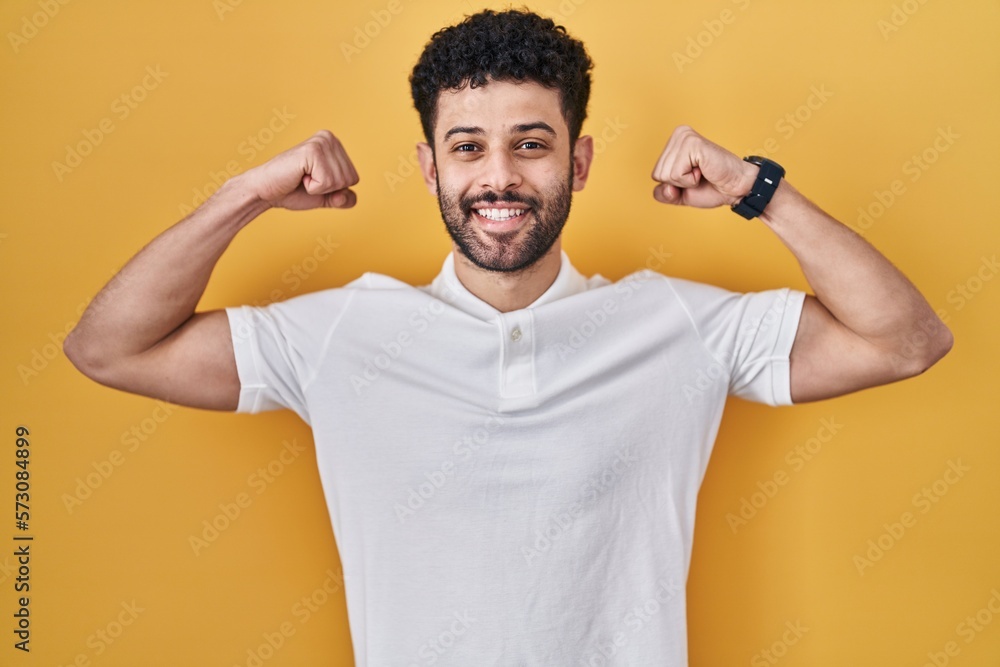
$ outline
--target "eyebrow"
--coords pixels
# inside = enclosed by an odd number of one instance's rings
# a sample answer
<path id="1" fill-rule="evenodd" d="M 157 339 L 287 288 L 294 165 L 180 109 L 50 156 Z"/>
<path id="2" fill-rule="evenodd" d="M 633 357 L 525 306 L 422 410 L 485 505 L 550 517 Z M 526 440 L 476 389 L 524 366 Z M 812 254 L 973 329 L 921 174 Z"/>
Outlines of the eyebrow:
<path id="1" fill-rule="evenodd" d="M 486 133 L 482 127 L 461 126 L 457 126 L 448 130 L 444 136 L 444 141 L 446 141 L 452 136 L 456 134 L 465 134 L 482 135 Z"/>
<path id="2" fill-rule="evenodd" d="M 517 125 L 513 128 L 515 133 L 522 133 L 529 132 L 533 130 L 541 130 L 548 133 L 553 137 L 557 136 L 555 130 L 545 122 L 538 121 L 536 122 Z"/>
<path id="3" fill-rule="evenodd" d="M 515 125 L 512 129 L 514 133 L 522 133 L 529 132 L 533 130 L 541 130 L 556 138 L 557 132 L 547 123 L 540 121 L 535 122 Z M 455 134 L 460 134 L 485 135 L 486 133 L 483 128 L 476 126 L 457 126 L 448 130 L 442 139 L 446 141 Z"/>

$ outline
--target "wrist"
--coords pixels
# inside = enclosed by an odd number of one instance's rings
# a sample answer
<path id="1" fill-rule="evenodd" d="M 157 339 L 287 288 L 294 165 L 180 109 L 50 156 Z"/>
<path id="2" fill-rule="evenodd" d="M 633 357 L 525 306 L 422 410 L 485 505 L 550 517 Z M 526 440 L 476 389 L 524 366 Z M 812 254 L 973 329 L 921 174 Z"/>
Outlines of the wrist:
<path id="1" fill-rule="evenodd" d="M 790 207 L 794 205 L 794 200 L 797 194 L 797 190 L 786 180 L 782 179 L 764 212 L 757 217 L 764 223 L 772 227 L 788 217 L 786 214 Z"/>
<path id="2" fill-rule="evenodd" d="M 273 206 L 261 197 L 254 189 L 244 174 L 239 174 L 224 182 L 205 204 L 226 208 L 225 218 L 240 229 L 254 219 Z"/>
<path id="3" fill-rule="evenodd" d="M 781 165 L 769 159 L 759 156 L 749 156 L 742 159 L 750 168 L 744 168 L 744 178 L 752 171 L 755 177 L 748 193 L 731 206 L 732 210 L 742 217 L 749 220 L 759 216 L 765 211 L 785 176 L 785 170 Z"/>
<path id="4" fill-rule="evenodd" d="M 759 166 L 741 159 L 740 161 L 741 167 L 741 174 L 738 185 L 735 190 L 736 194 L 729 203 L 731 207 L 736 205 L 750 194 L 759 172 Z"/>
<path id="5" fill-rule="evenodd" d="M 245 172 L 232 177 L 223 184 L 216 193 L 242 206 L 255 211 L 259 214 L 273 207 L 272 203 L 262 196 L 255 184 L 251 175 Z"/>

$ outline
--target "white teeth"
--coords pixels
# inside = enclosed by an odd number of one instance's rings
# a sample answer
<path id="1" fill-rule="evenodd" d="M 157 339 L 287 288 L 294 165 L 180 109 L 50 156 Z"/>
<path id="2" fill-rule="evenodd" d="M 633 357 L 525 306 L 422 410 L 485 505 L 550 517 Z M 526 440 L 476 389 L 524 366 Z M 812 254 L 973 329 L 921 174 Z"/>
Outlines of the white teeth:
<path id="1" fill-rule="evenodd" d="M 526 209 L 511 209 L 484 208 L 476 210 L 480 215 L 488 219 L 496 221 L 504 221 L 522 215 Z"/>

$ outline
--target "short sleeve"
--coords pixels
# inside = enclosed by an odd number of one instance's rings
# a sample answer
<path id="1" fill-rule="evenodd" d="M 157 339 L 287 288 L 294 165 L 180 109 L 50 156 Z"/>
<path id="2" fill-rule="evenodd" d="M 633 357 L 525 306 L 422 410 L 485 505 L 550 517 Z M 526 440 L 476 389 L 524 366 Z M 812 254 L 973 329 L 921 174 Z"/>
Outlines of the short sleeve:
<path id="1" fill-rule="evenodd" d="M 324 356 L 330 335 L 350 301 L 353 290 L 331 289 L 260 307 L 246 306 L 226 308 L 241 388 L 237 412 L 254 413 L 284 408 L 294 410 L 306 423 L 310 422 L 305 390 L 314 377 Z"/>
<path id="2" fill-rule="evenodd" d="M 713 358 L 730 371 L 729 394 L 752 401 L 773 405 L 788 405 L 792 404 L 790 388 L 790 354 L 797 330 L 805 296 L 804 292 L 788 288 L 746 293 L 733 292 L 713 286 L 669 277 L 669 282 L 687 312 L 698 335 Z"/>

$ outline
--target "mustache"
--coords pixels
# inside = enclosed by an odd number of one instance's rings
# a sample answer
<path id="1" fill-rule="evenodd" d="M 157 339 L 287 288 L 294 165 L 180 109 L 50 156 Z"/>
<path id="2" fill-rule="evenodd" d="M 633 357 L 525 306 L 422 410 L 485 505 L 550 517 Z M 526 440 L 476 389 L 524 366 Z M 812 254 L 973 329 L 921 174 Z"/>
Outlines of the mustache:
<path id="1" fill-rule="evenodd" d="M 460 201 L 461 208 L 465 214 L 471 213 L 473 206 L 480 203 L 503 206 L 505 204 L 523 204 L 535 209 L 540 208 L 540 201 L 534 197 L 515 192 L 511 192 L 500 195 L 494 192 L 485 192 L 479 195 L 462 197 Z"/>

